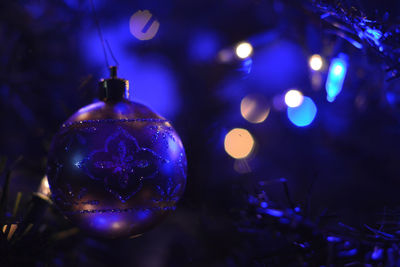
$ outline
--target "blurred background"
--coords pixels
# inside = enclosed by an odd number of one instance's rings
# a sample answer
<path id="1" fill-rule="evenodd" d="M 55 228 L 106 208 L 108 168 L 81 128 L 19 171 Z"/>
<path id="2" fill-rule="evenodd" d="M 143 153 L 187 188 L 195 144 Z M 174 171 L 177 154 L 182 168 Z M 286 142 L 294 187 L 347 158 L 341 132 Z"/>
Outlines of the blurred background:
<path id="1" fill-rule="evenodd" d="M 323 214 L 352 227 L 378 223 L 377 214 L 399 206 L 400 170 L 400 80 L 387 81 L 383 61 L 356 41 L 342 36 L 307 7 L 308 2 L 276 0 L 168 1 L 113 1 L 95 0 L 95 5 L 104 36 L 119 64 L 119 76 L 130 81 L 130 99 L 145 104 L 171 121 L 181 137 L 188 157 L 188 180 L 185 193 L 175 212 L 160 226 L 138 238 L 127 240 L 100 240 L 80 232 L 70 236 L 35 260 L 37 266 L 218 266 L 283 266 L 279 262 L 257 265 L 257 258 L 279 251 L 283 241 L 279 237 L 249 236 L 238 229 L 249 195 L 261 189 L 278 207 L 290 207 L 307 212 L 308 218 L 315 218 Z M 1 123 L 0 154 L 10 160 L 23 157 L 12 173 L 9 194 L 11 209 L 19 191 L 22 204 L 29 201 L 31 192 L 36 191 L 45 173 L 47 154 L 51 140 L 61 124 L 77 110 L 95 100 L 98 79 L 109 76 L 90 3 L 86 0 L 29 0 L 0 2 L 0 117 Z M 400 11 L 400 2 L 386 0 L 377 2 L 351 1 L 370 18 L 379 18 L 389 13 L 388 23 L 395 21 Z M 55 210 L 46 224 L 70 226 Z M 372 31 L 373 36 L 379 35 L 380 31 Z M 108 50 L 110 63 L 114 62 Z"/>

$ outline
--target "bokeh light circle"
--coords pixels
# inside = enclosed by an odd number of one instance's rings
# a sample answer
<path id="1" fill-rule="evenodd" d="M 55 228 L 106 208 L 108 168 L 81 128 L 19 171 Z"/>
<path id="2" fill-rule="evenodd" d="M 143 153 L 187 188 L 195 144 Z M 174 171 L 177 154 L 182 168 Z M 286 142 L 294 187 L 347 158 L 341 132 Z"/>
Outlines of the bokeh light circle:
<path id="1" fill-rule="evenodd" d="M 270 107 L 267 101 L 262 95 L 256 94 L 250 94 L 243 98 L 240 106 L 241 114 L 243 118 L 252 123 L 262 123 L 268 116 L 270 112 Z"/>
<path id="2" fill-rule="evenodd" d="M 312 55 L 309 60 L 309 65 L 312 70 L 317 71 L 321 70 L 323 66 L 323 60 L 321 56 L 317 54 L 313 55 Z"/>
<path id="3" fill-rule="evenodd" d="M 138 11 L 134 13 L 131 17 L 129 22 L 130 30 L 131 34 L 138 39 L 142 41 L 149 40 L 155 37 L 159 29 L 160 24 L 148 10 L 138 10 Z"/>
<path id="4" fill-rule="evenodd" d="M 224 144 L 225 151 L 232 157 L 236 159 L 240 159 L 245 158 L 252 152 L 254 145 L 254 140 L 251 134 L 245 129 L 239 128 L 235 128 L 230 131 L 225 137 Z"/>
<path id="5" fill-rule="evenodd" d="M 289 90 L 285 95 L 285 102 L 288 107 L 297 107 L 301 105 L 303 101 L 304 98 L 302 92 L 292 89 L 293 90 Z"/>
<path id="6" fill-rule="evenodd" d="M 253 49 L 253 48 L 251 44 L 247 42 L 240 42 L 236 47 L 235 52 L 238 58 L 245 59 L 252 55 Z"/>
<path id="7" fill-rule="evenodd" d="M 307 126 L 311 124 L 315 118 L 317 113 L 317 108 L 314 102 L 311 98 L 305 96 L 301 105 L 297 107 L 288 107 L 287 112 L 288 119 L 296 126 L 299 127 L 303 127 Z"/>
<path id="8" fill-rule="evenodd" d="M 333 72 L 336 76 L 341 75 L 342 71 L 343 71 L 343 67 L 340 65 L 336 65 L 334 69 L 333 68 Z"/>

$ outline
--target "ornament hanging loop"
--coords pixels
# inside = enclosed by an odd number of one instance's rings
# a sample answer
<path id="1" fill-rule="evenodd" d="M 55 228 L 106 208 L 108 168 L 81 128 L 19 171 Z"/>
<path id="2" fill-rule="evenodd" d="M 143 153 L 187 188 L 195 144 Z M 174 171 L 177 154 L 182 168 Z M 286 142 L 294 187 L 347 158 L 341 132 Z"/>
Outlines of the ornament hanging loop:
<path id="1" fill-rule="evenodd" d="M 117 67 L 115 66 L 111 66 L 109 67 L 110 71 L 110 76 L 112 79 L 116 79 L 117 77 Z"/>
<path id="2" fill-rule="evenodd" d="M 117 77 L 117 68 L 118 67 L 114 66 L 109 67 L 110 73 L 110 78 L 100 80 L 99 85 L 98 96 L 99 94 L 99 99 L 105 102 L 117 102 L 129 98 L 129 84 L 128 80 L 122 79 Z"/>

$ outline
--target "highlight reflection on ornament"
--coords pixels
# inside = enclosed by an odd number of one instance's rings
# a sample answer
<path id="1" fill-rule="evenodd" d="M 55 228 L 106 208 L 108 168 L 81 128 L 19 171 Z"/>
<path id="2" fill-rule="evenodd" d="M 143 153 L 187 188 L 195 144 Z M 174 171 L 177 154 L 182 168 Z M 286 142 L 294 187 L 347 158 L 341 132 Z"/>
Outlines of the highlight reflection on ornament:
<path id="1" fill-rule="evenodd" d="M 42 179 L 38 189 L 37 192 L 37 193 L 46 198 L 47 198 L 51 197 L 51 193 L 48 181 L 47 175 L 45 175 Z"/>

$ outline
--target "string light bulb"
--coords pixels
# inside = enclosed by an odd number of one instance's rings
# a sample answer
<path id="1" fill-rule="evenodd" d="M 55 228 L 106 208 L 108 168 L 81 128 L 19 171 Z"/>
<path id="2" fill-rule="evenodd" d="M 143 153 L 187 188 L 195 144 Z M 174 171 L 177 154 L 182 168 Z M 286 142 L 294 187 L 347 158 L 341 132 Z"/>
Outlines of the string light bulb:
<path id="1" fill-rule="evenodd" d="M 323 60 L 321 56 L 317 54 L 315 54 L 311 56 L 309 60 L 309 65 L 312 70 L 317 71 L 321 70 L 323 66 Z"/>
<path id="2" fill-rule="evenodd" d="M 239 57 L 241 59 L 245 59 L 251 56 L 252 52 L 253 52 L 253 48 L 251 44 L 247 42 L 240 42 L 236 47 L 235 52 L 238 58 Z"/>
<path id="3" fill-rule="evenodd" d="M 292 107 L 292 108 L 300 106 L 302 103 L 304 98 L 303 94 L 299 90 L 291 89 L 285 95 L 285 102 L 288 107 Z"/>

